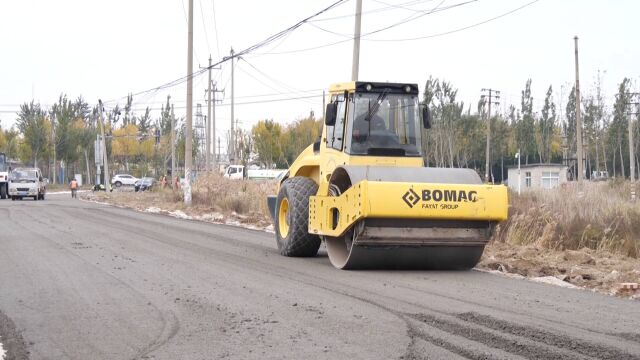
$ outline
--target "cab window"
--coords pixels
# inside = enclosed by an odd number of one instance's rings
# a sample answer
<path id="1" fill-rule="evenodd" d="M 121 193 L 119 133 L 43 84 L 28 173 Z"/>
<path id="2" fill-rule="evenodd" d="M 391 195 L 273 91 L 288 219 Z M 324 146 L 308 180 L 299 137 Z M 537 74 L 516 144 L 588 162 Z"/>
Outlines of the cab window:
<path id="1" fill-rule="evenodd" d="M 332 96 L 332 101 L 338 104 L 337 110 L 336 121 L 334 126 L 327 126 L 327 146 L 333 148 L 337 150 L 342 150 L 344 139 L 344 128 L 346 112 L 346 102 L 343 94 L 341 94 Z"/>

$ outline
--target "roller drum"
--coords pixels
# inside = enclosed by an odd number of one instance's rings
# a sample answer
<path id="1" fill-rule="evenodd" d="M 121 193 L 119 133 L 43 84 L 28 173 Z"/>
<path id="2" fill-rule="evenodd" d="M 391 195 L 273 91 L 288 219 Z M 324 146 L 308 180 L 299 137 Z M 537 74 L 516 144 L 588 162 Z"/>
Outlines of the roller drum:
<path id="1" fill-rule="evenodd" d="M 464 270 L 472 268 L 477 264 L 490 237 L 491 223 L 487 221 L 452 221 L 413 219 L 372 219 L 368 218 L 358 222 L 341 237 L 324 237 L 330 261 L 336 268 L 348 270 L 372 269 L 439 270 Z M 344 166 L 336 169 L 330 180 L 330 195 L 338 196 L 354 184 L 366 179 L 370 181 L 457 184 L 482 184 L 480 177 L 472 170 L 464 169 L 375 167 L 367 166 Z"/>

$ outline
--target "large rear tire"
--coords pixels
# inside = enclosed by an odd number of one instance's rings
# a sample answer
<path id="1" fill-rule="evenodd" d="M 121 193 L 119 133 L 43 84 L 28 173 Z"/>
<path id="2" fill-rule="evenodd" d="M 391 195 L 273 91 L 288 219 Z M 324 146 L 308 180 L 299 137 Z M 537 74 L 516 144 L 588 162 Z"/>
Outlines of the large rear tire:
<path id="1" fill-rule="evenodd" d="M 309 203 L 310 196 L 316 195 L 318 187 L 314 181 L 308 178 L 302 177 L 295 177 L 285 180 L 280 189 L 276 202 L 275 230 L 278 249 L 281 255 L 292 257 L 311 257 L 316 255 L 321 243 L 320 237 L 308 233 Z"/>
<path id="2" fill-rule="evenodd" d="M 7 193 L 8 193 L 7 189 L 8 185 L 7 183 L 2 183 L 4 184 L 0 184 L 0 199 L 4 199 L 3 200 L 7 198 Z"/>

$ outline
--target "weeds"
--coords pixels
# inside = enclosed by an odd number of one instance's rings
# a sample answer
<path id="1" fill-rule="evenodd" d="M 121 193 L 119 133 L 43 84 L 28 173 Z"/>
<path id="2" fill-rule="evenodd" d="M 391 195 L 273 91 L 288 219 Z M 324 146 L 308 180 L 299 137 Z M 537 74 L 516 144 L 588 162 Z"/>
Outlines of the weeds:
<path id="1" fill-rule="evenodd" d="M 604 250 L 636 258 L 640 257 L 640 202 L 634 202 L 630 200 L 631 183 L 622 181 L 606 183 L 584 183 L 581 187 L 573 183 L 551 190 L 534 190 L 521 195 L 511 194 L 511 203 L 509 220 L 499 225 L 494 237 L 494 241 L 520 245 L 532 245 L 559 250 L 588 248 L 595 250 Z"/>
<path id="2" fill-rule="evenodd" d="M 223 177 L 217 174 L 199 176 L 193 187 L 192 198 L 193 205 L 207 207 L 215 211 L 223 213 L 235 212 L 236 214 L 259 216 L 267 218 L 269 215 L 267 205 L 267 195 L 275 194 L 276 185 L 274 181 L 245 181 L 231 180 Z"/>

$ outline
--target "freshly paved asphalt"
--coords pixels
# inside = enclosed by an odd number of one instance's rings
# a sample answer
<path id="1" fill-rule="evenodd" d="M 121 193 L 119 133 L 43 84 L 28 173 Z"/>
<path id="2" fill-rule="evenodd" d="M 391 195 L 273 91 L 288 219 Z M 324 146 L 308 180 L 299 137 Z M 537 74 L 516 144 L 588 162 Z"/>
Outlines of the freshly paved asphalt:
<path id="1" fill-rule="evenodd" d="M 142 213 L 70 199 L 68 195 L 51 195 L 44 201 L 0 201 L 0 339 L 8 353 L 7 359 L 285 359 L 495 359 L 640 359 L 640 303 L 581 290 L 567 289 L 479 272 L 377 271 L 338 271 L 331 266 L 325 252 L 312 259 L 285 258 L 277 254 L 273 234 Z"/>

